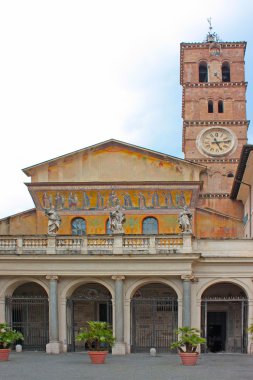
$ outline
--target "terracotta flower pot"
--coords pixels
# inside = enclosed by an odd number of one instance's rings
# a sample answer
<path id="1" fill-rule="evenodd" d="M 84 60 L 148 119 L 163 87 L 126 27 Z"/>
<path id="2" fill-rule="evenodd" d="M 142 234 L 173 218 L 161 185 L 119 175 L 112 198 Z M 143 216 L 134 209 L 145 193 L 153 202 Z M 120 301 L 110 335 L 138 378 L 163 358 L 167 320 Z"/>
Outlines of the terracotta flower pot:
<path id="1" fill-rule="evenodd" d="M 196 352 L 194 353 L 182 353 L 180 352 L 179 354 L 183 365 L 191 366 L 196 365 L 199 355 L 200 354 Z"/>
<path id="2" fill-rule="evenodd" d="M 8 361 L 9 359 L 10 349 L 4 348 L 6 349 L 0 349 L 0 361 Z"/>
<path id="3" fill-rule="evenodd" d="M 88 351 L 88 353 L 92 363 L 95 364 L 104 364 L 106 357 L 108 353 L 108 351 Z"/>

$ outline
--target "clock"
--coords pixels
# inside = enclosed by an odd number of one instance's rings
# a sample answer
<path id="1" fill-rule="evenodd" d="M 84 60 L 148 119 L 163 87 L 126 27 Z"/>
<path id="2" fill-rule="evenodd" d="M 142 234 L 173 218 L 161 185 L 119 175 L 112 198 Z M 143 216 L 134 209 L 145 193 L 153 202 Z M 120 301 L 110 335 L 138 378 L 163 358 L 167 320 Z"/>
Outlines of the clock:
<path id="1" fill-rule="evenodd" d="M 200 152 L 210 156 L 220 156 L 225 155 L 232 151 L 235 146 L 236 141 L 236 137 L 230 130 L 226 128 L 216 127 L 211 127 L 201 132 L 197 139 L 197 145 Z"/>

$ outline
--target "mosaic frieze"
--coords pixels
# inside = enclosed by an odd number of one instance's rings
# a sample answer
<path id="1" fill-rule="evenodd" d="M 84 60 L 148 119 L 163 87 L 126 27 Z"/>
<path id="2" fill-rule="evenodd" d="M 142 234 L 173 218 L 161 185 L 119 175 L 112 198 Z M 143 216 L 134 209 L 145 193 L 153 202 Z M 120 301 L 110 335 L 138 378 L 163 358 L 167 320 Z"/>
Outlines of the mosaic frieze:
<path id="1" fill-rule="evenodd" d="M 156 190 L 140 189 L 130 189 L 126 191 L 123 189 L 119 190 L 105 190 L 65 191 L 53 191 L 49 190 L 44 192 L 40 191 L 36 193 L 39 204 L 42 209 L 48 209 L 53 206 L 58 210 L 107 210 L 119 205 L 127 210 L 164 209 L 183 208 L 185 205 L 190 206 L 192 198 L 193 190 L 174 190 L 160 189 Z"/>

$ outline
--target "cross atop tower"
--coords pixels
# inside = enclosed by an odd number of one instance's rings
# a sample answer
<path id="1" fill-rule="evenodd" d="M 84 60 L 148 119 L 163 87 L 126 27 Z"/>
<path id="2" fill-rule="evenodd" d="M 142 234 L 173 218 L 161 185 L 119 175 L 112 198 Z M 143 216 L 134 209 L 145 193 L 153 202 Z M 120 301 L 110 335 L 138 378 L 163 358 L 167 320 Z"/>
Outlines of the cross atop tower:
<path id="1" fill-rule="evenodd" d="M 206 40 L 203 42 L 216 42 L 221 41 L 219 37 L 216 32 L 212 32 L 213 29 L 212 24 L 212 20 L 210 16 L 208 19 L 207 17 L 207 20 L 209 24 L 209 30 L 207 35 L 206 36 Z"/>

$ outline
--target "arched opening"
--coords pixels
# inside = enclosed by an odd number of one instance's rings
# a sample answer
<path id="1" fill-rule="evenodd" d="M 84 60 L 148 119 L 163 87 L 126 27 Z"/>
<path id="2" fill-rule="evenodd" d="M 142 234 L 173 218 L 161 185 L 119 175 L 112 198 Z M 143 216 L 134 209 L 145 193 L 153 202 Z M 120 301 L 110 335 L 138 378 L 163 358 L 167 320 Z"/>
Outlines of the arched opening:
<path id="1" fill-rule="evenodd" d="M 142 223 L 142 228 L 143 234 L 158 234 L 158 222 L 156 218 L 152 217 L 148 217 L 144 219 Z"/>
<path id="2" fill-rule="evenodd" d="M 222 82 L 230 82 L 230 66 L 228 62 L 223 62 L 222 67 Z"/>
<path id="3" fill-rule="evenodd" d="M 21 332 L 24 337 L 24 341 L 20 342 L 25 350 L 45 350 L 46 345 L 49 341 L 49 320 L 48 297 L 44 288 L 35 282 L 28 282 L 17 287 L 11 296 L 6 298 L 6 320 L 14 329 Z"/>
<path id="4" fill-rule="evenodd" d="M 214 101 L 210 100 L 208 102 L 208 113 L 213 113 L 214 111 L 213 102 Z"/>
<path id="5" fill-rule="evenodd" d="M 170 344 L 176 339 L 175 330 L 177 329 L 178 321 L 178 305 L 176 292 L 168 285 L 160 283 L 150 283 L 139 288 L 135 293 L 131 301 L 131 352 L 148 352 L 151 347 L 155 347 L 158 352 L 166 352 L 170 351 Z"/>
<path id="6" fill-rule="evenodd" d="M 86 235 L 86 221 L 82 218 L 74 218 L 71 223 L 72 235 L 77 235 L 79 236 Z"/>
<path id="7" fill-rule="evenodd" d="M 202 307 L 201 318 L 202 330 L 207 340 L 207 344 L 206 348 L 208 352 L 228 352 L 243 353 L 247 352 L 247 333 L 246 335 L 247 320 L 248 304 L 246 295 L 242 288 L 232 283 L 222 282 L 208 287 L 204 292 L 202 296 Z"/>
<path id="8" fill-rule="evenodd" d="M 223 113 L 224 111 L 224 104 L 222 100 L 219 100 L 218 103 L 218 113 Z"/>
<path id="9" fill-rule="evenodd" d="M 111 235 L 112 233 L 110 225 L 110 219 L 108 218 L 106 222 L 106 234 L 107 234 Z"/>
<path id="10" fill-rule="evenodd" d="M 104 286 L 98 283 L 88 283 L 78 287 L 73 293 L 70 298 L 67 299 L 67 335 L 68 351 L 79 351 L 88 348 L 81 342 L 76 342 L 76 336 L 82 327 L 86 327 L 88 321 L 104 321 L 112 324 L 112 308 L 111 295 L 108 289 Z"/>
<path id="11" fill-rule="evenodd" d="M 199 82 L 208 82 L 208 71 L 207 62 L 202 61 L 201 63 L 200 61 L 199 68 Z"/>

